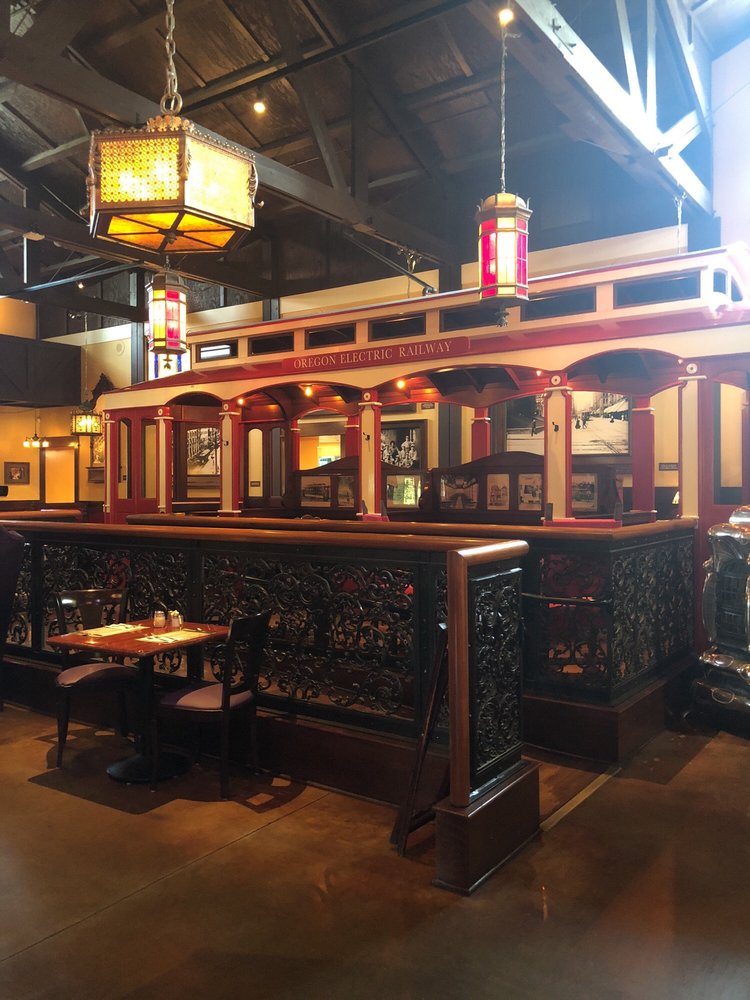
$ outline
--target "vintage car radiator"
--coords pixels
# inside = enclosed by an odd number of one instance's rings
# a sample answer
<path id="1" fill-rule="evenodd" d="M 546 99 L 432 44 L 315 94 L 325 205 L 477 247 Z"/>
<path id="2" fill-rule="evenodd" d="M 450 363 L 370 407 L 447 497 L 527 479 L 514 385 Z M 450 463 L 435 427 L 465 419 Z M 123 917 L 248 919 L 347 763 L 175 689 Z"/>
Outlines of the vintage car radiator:
<path id="1" fill-rule="evenodd" d="M 740 507 L 731 516 L 729 522 L 712 527 L 708 533 L 713 555 L 703 566 L 707 573 L 703 591 L 703 620 L 710 646 L 701 657 L 702 673 L 693 683 L 693 696 L 696 703 L 721 707 L 750 715 L 750 507 Z"/>

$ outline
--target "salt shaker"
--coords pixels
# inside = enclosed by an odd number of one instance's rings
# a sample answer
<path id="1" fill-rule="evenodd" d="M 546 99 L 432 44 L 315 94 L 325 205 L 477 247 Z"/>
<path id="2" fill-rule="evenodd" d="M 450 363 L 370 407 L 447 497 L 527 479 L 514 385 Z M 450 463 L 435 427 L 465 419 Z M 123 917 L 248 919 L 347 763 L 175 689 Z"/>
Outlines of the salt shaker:
<path id="1" fill-rule="evenodd" d="M 166 624 L 166 613 L 162 610 L 155 610 L 153 616 L 153 627 L 158 628 L 163 628 Z"/>

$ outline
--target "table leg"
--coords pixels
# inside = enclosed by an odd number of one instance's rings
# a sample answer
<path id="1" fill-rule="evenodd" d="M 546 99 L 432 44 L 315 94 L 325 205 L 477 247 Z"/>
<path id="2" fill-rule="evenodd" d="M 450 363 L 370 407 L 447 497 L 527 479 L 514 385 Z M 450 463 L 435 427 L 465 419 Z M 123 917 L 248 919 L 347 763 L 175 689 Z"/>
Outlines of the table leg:
<path id="1" fill-rule="evenodd" d="M 115 780 L 126 783 L 150 783 L 152 779 L 153 751 L 152 738 L 152 723 L 154 708 L 154 656 L 148 656 L 141 659 L 139 663 L 140 697 L 142 716 L 140 726 L 141 732 L 136 737 L 136 754 L 114 763 L 107 768 L 107 773 Z M 159 753 L 157 780 L 164 780 L 186 772 L 191 767 L 191 760 L 187 754 L 176 751 L 163 751 Z"/>

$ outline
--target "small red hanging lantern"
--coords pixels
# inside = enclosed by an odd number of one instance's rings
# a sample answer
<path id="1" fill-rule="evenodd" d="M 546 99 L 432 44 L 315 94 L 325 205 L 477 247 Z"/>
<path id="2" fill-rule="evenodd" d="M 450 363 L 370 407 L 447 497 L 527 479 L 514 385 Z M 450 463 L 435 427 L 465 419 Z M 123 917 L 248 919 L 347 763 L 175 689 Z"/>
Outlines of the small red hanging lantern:
<path id="1" fill-rule="evenodd" d="M 187 331 L 187 286 L 178 274 L 168 271 L 156 273 L 149 288 L 149 313 L 148 344 L 149 350 L 158 355 L 180 355 L 187 351 L 186 335 Z"/>
<path id="2" fill-rule="evenodd" d="M 528 244 L 528 222 L 531 212 L 522 198 L 510 193 L 502 192 L 484 199 L 475 218 L 479 226 L 479 242 L 478 249 L 480 297 L 484 299 L 498 296 L 528 299 L 528 279 L 527 266 Z"/>
<path id="3" fill-rule="evenodd" d="M 507 39 L 508 27 L 513 19 L 513 11 L 507 7 L 498 12 L 501 36 L 500 93 L 500 192 L 485 199 L 479 207 L 476 218 L 479 229 L 478 253 L 480 298 L 485 299 L 498 297 L 528 300 L 528 221 L 532 213 L 523 199 L 505 190 L 506 145 L 505 124 Z"/>

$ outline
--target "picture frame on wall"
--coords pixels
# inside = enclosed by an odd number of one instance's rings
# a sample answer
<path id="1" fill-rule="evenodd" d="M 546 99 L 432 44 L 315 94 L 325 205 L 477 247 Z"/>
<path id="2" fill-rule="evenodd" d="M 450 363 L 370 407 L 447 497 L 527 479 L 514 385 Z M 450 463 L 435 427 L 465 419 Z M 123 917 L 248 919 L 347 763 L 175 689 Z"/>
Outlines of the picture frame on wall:
<path id="1" fill-rule="evenodd" d="M 573 473 L 571 479 L 571 488 L 572 510 L 576 512 L 596 512 L 598 508 L 598 479 L 596 473 Z"/>
<path id="2" fill-rule="evenodd" d="M 331 507 L 331 476 L 301 476 L 300 481 L 300 506 L 307 507 Z"/>
<path id="3" fill-rule="evenodd" d="M 4 462 L 4 483 L 9 486 L 28 485 L 30 482 L 30 462 Z"/>
<path id="4" fill-rule="evenodd" d="M 220 432 L 218 427 L 189 427 L 186 432 L 186 449 L 187 473 L 188 477 L 199 476 L 219 476 L 221 471 L 220 452 Z"/>
<path id="5" fill-rule="evenodd" d="M 340 475 L 337 480 L 337 507 L 342 508 L 352 509 L 355 507 L 356 491 L 356 477 L 347 475 Z"/>
<path id="6" fill-rule="evenodd" d="M 510 478 L 509 474 L 501 473 L 492 473 L 487 475 L 487 510 L 506 511 L 510 509 Z"/>
<path id="7" fill-rule="evenodd" d="M 630 454 L 630 417 L 632 406 L 632 398 L 619 394 L 575 391 L 571 393 L 572 401 L 571 427 L 572 450 L 573 456 L 590 455 L 610 455 L 625 456 Z"/>
<path id="8" fill-rule="evenodd" d="M 426 430 L 424 421 L 402 422 L 383 422 L 381 424 L 381 462 L 408 470 L 424 469 L 426 460 Z"/>
<path id="9" fill-rule="evenodd" d="M 105 461 L 105 443 L 103 434 L 90 436 L 90 467 L 104 467 Z"/>
<path id="10" fill-rule="evenodd" d="M 479 486 L 476 478 L 449 473 L 440 476 L 440 510 L 475 510 L 478 504 Z"/>
<path id="11" fill-rule="evenodd" d="M 518 510 L 541 510 L 542 506 L 542 475 L 535 473 L 522 473 L 518 475 Z"/>
<path id="12" fill-rule="evenodd" d="M 630 454 L 630 415 L 632 407 L 632 398 L 615 393 L 575 391 L 571 392 L 571 438 L 573 455 L 610 455 L 625 456 Z M 524 451 L 540 455 L 544 454 L 545 428 L 544 395 L 535 394 L 510 400 L 505 403 L 505 451 Z"/>

